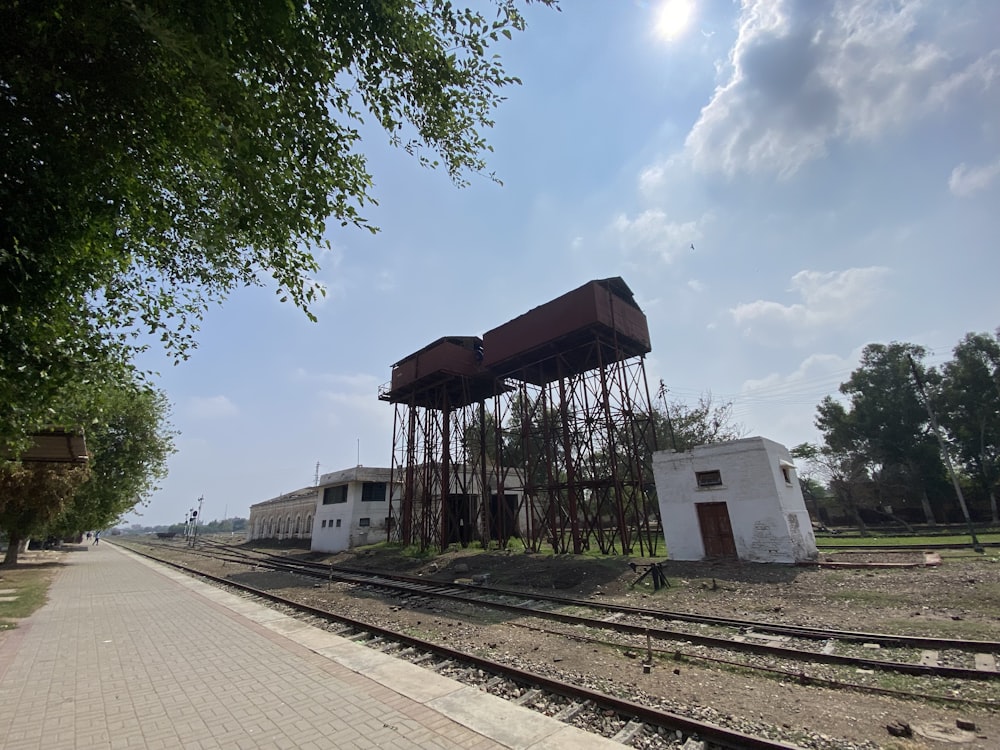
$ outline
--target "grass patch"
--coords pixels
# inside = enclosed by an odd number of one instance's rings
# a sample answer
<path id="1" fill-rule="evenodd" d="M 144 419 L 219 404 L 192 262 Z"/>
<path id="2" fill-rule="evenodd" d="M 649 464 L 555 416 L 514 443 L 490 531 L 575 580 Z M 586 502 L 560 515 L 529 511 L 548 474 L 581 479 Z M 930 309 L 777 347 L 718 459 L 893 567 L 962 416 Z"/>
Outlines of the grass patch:
<path id="1" fill-rule="evenodd" d="M 13 590 L 13 593 L 1 594 L 0 598 L 14 598 L 14 601 L 0 601 L 0 630 L 7 630 L 16 627 L 16 621 L 29 616 L 46 602 L 48 589 L 55 572 L 54 567 L 44 566 L 24 566 L 0 570 L 0 590 Z"/>
<path id="2" fill-rule="evenodd" d="M 817 547 L 821 549 L 884 547 L 896 545 L 906 546 L 921 545 L 960 545 L 971 544 L 971 537 L 967 534 L 950 534 L 946 535 L 876 535 L 865 537 L 845 536 L 817 538 Z M 990 532 L 976 535 L 980 543 L 993 543 L 1000 542 L 1000 533 Z"/>

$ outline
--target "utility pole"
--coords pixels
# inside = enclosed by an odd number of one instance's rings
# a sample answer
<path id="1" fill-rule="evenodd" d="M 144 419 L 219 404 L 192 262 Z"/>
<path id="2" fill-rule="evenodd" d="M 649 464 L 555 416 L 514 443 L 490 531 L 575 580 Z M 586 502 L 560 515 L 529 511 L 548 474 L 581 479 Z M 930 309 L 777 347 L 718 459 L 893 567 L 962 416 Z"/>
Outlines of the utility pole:
<path id="1" fill-rule="evenodd" d="M 197 538 L 198 524 L 202 509 L 203 501 L 203 495 L 198 500 L 198 510 L 196 511 L 192 510 L 192 522 L 193 526 L 190 546 L 192 547 L 196 546 Z"/>
<path id="2" fill-rule="evenodd" d="M 663 379 L 660 379 L 658 393 L 658 395 L 663 405 L 664 413 L 669 433 L 673 451 L 677 452 L 677 443 L 670 416 L 669 407 L 666 396 L 668 389 Z M 654 424 L 654 434 L 655 432 L 655 422 Z"/>
<path id="3" fill-rule="evenodd" d="M 978 553 L 983 553 L 984 549 L 977 538 L 958 478 L 955 472 L 946 446 L 937 423 L 936 417 L 925 389 L 917 367 L 911 355 L 907 354 L 908 361 L 918 390 L 925 404 L 929 417 L 931 427 L 937 439 L 943 459 L 950 476 L 962 511 L 968 526 L 973 548 Z"/>

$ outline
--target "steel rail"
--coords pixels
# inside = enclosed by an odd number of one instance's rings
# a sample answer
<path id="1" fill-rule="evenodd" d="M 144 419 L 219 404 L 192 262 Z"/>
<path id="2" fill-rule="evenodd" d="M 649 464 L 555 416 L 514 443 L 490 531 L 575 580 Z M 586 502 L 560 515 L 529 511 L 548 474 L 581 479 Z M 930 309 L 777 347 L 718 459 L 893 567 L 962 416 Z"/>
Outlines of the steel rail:
<path id="1" fill-rule="evenodd" d="M 608 612 L 726 627 L 745 629 L 749 631 L 815 640 L 836 640 L 848 642 L 878 643 L 885 646 L 920 649 L 949 649 L 987 653 L 1000 653 L 1000 641 L 989 641 L 853 631 L 785 624 L 648 608 L 547 594 L 540 592 L 528 592 L 489 586 L 457 583 L 430 582 L 423 578 L 336 566 L 334 576 L 344 575 L 343 580 L 349 580 L 348 575 L 367 576 L 419 586 L 438 588 L 448 587 L 468 592 L 475 597 L 494 595 L 548 602 L 569 607 L 584 607 Z M 283 565 L 313 569 L 329 578 L 331 565 L 299 560 L 290 563 L 286 557 L 254 551 L 259 555 Z"/>
<path id="2" fill-rule="evenodd" d="M 688 642 L 709 647 L 773 656 L 791 661 L 833 664 L 920 676 L 947 677 L 958 679 L 983 681 L 1000 677 L 1000 672 L 960 667 L 879 660 L 834 653 L 811 651 L 773 644 L 746 642 L 724 637 L 596 619 L 579 615 L 537 609 L 520 604 L 513 604 L 483 599 L 481 587 L 462 587 L 456 584 L 439 584 L 364 571 L 345 572 L 342 568 L 324 567 L 299 561 L 289 562 L 280 556 L 269 556 L 273 559 L 255 561 L 273 569 L 323 579 L 391 589 L 407 593 L 440 598 L 526 616 L 537 617 L 564 623 L 651 637 L 659 640 Z M 564 605 L 589 606 L 589 602 L 553 597 Z M 506 594 L 533 601 L 544 598 L 507 590 Z M 738 627 L 722 618 L 714 618 L 727 627 Z M 984 642 L 976 642 L 976 647 L 994 645 Z M 644 616 L 657 611 L 641 610 Z M 491 594 L 504 590 L 490 589 Z M 837 635 L 827 635 L 828 640 Z"/>

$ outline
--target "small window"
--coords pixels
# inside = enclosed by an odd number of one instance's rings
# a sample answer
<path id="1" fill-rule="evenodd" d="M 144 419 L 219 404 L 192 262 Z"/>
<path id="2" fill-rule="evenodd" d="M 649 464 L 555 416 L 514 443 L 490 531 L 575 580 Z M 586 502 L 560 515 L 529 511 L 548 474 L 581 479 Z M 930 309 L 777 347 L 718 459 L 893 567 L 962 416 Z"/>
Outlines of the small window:
<path id="1" fill-rule="evenodd" d="M 323 505 L 342 503 L 347 503 L 347 493 L 348 485 L 343 485 L 328 487 L 324 489 L 323 498 Z"/>
<path id="2" fill-rule="evenodd" d="M 791 485 L 792 483 L 790 471 L 788 467 L 782 465 L 781 468 L 782 473 L 785 483 Z"/>
<path id="3" fill-rule="evenodd" d="M 696 478 L 698 487 L 704 488 L 721 486 L 723 483 L 721 477 L 721 472 L 718 470 L 712 470 L 710 471 L 706 471 L 696 472 Z"/>
<path id="4" fill-rule="evenodd" d="M 341 519 L 336 519 L 336 527 L 339 528 L 341 527 Z"/>
<path id="5" fill-rule="evenodd" d="M 326 528 L 327 524 L 327 522 L 324 518 L 321 523 L 321 528 Z"/>
<path id="6" fill-rule="evenodd" d="M 364 482 L 362 489 L 362 502 L 380 502 L 386 500 L 386 492 L 387 482 Z"/>
<path id="7" fill-rule="evenodd" d="M 359 526 L 362 527 L 369 527 L 370 525 L 370 518 L 360 518 L 359 521 Z"/>

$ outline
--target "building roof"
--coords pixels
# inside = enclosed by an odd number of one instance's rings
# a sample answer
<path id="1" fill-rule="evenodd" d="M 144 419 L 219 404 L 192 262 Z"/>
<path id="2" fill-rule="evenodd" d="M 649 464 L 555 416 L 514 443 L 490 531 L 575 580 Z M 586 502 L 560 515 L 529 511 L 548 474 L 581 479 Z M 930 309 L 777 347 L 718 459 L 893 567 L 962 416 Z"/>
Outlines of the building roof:
<path id="1" fill-rule="evenodd" d="M 353 482 L 389 482 L 392 473 L 390 468 L 378 467 L 369 467 L 358 465 L 357 466 L 321 475 L 320 486 L 329 486 Z"/>
<path id="2" fill-rule="evenodd" d="M 307 500 L 312 501 L 316 500 L 318 488 L 314 486 L 297 490 L 257 503 L 250 505 L 251 509 L 260 508 L 263 506 L 298 503 Z"/>
<path id="3" fill-rule="evenodd" d="M 33 444 L 17 458 L 23 462 L 54 463 L 72 463 L 79 464 L 87 462 L 89 457 L 83 432 L 66 430 L 61 428 L 54 428 L 31 435 Z"/>

